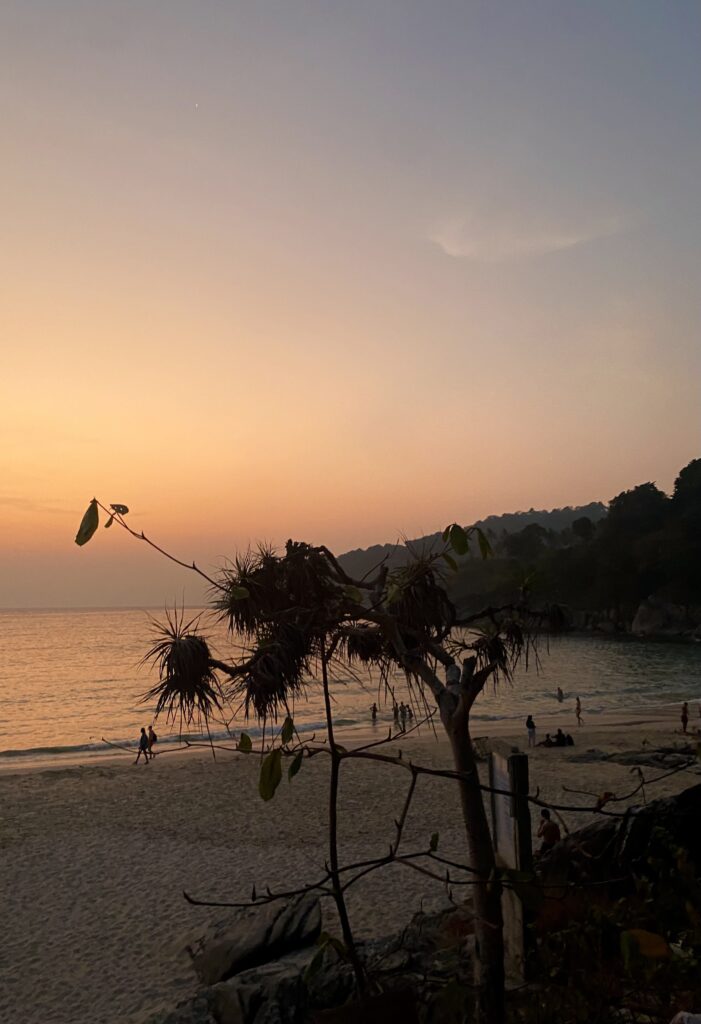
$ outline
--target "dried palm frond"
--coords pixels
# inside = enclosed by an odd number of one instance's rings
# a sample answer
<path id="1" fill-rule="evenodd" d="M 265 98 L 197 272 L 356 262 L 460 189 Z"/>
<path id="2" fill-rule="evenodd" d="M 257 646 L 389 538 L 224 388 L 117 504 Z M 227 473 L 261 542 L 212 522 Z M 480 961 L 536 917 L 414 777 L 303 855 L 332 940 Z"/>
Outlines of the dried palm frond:
<path id="1" fill-rule="evenodd" d="M 173 721 L 179 717 L 180 725 L 207 722 L 215 710 L 221 710 L 220 691 L 218 681 L 210 665 L 210 652 L 207 642 L 198 631 L 199 616 L 185 623 L 183 613 L 166 611 L 166 623 L 153 622 L 158 638 L 142 660 L 157 666 L 160 681 L 143 696 L 142 702 L 156 701 L 155 717 L 165 713 L 168 721 Z"/>
<path id="2" fill-rule="evenodd" d="M 360 624 L 349 628 L 340 638 L 338 647 L 339 653 L 344 654 L 351 665 L 355 662 L 359 662 L 365 665 L 379 665 L 387 658 L 387 642 L 378 628 Z"/>

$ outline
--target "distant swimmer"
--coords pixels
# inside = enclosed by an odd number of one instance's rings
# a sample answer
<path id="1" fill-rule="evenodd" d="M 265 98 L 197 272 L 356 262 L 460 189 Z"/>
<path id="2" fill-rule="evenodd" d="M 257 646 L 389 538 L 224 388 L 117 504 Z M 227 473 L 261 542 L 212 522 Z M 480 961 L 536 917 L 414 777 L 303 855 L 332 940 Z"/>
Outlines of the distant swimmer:
<path id="1" fill-rule="evenodd" d="M 682 706 L 681 715 L 682 730 L 685 735 L 687 733 L 687 729 L 689 717 L 688 702 L 685 701 Z"/>
<path id="2" fill-rule="evenodd" d="M 557 688 L 557 698 L 558 702 L 562 703 L 564 699 L 564 693 L 561 687 L 559 685 Z"/>
<path id="3" fill-rule="evenodd" d="M 581 700 L 580 700 L 579 695 L 576 699 L 576 714 L 577 724 L 579 728 L 583 725 Z"/>
<path id="4" fill-rule="evenodd" d="M 140 758 L 143 753 L 144 760 L 148 765 L 149 757 L 149 742 L 146 729 L 142 726 L 139 741 L 137 756 L 134 764 L 138 764 Z"/>

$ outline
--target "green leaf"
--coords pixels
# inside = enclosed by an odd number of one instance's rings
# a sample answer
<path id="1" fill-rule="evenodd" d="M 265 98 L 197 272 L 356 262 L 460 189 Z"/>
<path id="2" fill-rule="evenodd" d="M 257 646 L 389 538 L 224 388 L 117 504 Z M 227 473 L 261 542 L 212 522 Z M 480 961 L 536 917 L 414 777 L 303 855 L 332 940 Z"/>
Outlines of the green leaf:
<path id="1" fill-rule="evenodd" d="M 268 801 L 272 799 L 281 780 L 282 774 L 281 762 L 282 754 L 281 748 L 276 748 L 269 753 L 262 762 L 259 780 L 259 792 L 261 797 L 264 801 Z"/>
<path id="2" fill-rule="evenodd" d="M 75 538 L 75 543 L 80 546 L 86 544 L 91 538 L 97 529 L 99 524 L 99 517 L 97 499 L 92 499 L 83 517 L 77 534 Z"/>
<path id="3" fill-rule="evenodd" d="M 116 514 L 124 516 L 129 513 L 129 508 L 125 505 L 116 503 L 118 504 L 111 504 L 110 507 L 113 511 Z"/>
<path id="4" fill-rule="evenodd" d="M 358 587 L 351 585 L 344 585 L 343 592 L 347 599 L 355 603 L 363 603 L 363 593 Z"/>
<path id="5" fill-rule="evenodd" d="M 439 838 L 439 832 L 435 832 L 430 836 L 429 848 L 431 852 L 435 852 L 438 848 Z"/>
<path id="6" fill-rule="evenodd" d="M 396 584 L 392 584 L 388 589 L 386 599 L 387 604 L 393 604 L 401 598 L 402 594 L 402 588 Z"/>
<path id="7" fill-rule="evenodd" d="M 227 588 L 227 595 L 235 600 L 242 600 L 247 598 L 251 595 L 247 587 L 241 586 L 231 586 Z"/>
<path id="8" fill-rule="evenodd" d="M 347 961 L 349 958 L 348 949 L 341 940 L 325 931 L 322 931 L 317 940 L 317 945 L 323 950 L 329 947 L 333 949 L 342 960 Z"/>
<path id="9" fill-rule="evenodd" d="M 442 539 L 444 543 L 448 541 L 451 529 L 450 525 L 444 529 L 444 530 L 442 534 Z"/>
<path id="10" fill-rule="evenodd" d="M 294 724 L 291 717 L 287 716 L 284 721 L 281 731 L 281 741 L 283 745 L 289 744 L 294 735 Z"/>
<path id="11" fill-rule="evenodd" d="M 319 947 L 305 970 L 303 978 L 305 983 L 306 983 L 313 979 L 319 972 L 322 967 L 323 963 L 326 946 Z"/>
<path id="12" fill-rule="evenodd" d="M 303 750 L 300 750 L 295 756 L 290 765 L 288 771 L 288 778 L 290 782 L 293 779 L 299 771 L 302 765 L 303 757 Z"/>
<path id="13" fill-rule="evenodd" d="M 490 543 L 485 533 L 481 529 L 477 528 L 476 529 L 481 556 L 483 559 L 487 559 L 493 555 L 493 551 Z"/>
<path id="14" fill-rule="evenodd" d="M 239 740 L 238 746 L 238 750 L 245 753 L 250 753 L 252 750 L 252 741 L 250 736 L 246 733 L 242 733 Z"/>
<path id="15" fill-rule="evenodd" d="M 114 518 L 112 514 L 108 519 L 105 524 L 105 528 L 109 528 L 113 524 Z"/>
<path id="16" fill-rule="evenodd" d="M 463 556 L 467 554 L 469 549 L 469 542 L 468 537 L 465 531 L 460 525 L 456 523 L 451 526 L 449 535 L 450 543 L 455 553 L 459 556 Z"/>
<path id="17" fill-rule="evenodd" d="M 442 557 L 453 571 L 458 571 L 458 565 L 455 559 L 450 555 L 444 552 L 442 555 Z"/>

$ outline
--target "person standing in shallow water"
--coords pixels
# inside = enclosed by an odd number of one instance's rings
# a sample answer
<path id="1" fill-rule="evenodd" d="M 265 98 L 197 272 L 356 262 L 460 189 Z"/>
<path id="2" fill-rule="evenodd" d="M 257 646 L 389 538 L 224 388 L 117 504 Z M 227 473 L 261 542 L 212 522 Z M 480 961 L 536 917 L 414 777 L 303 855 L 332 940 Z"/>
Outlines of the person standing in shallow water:
<path id="1" fill-rule="evenodd" d="M 536 747 L 536 725 L 531 715 L 529 714 L 526 720 L 526 726 L 528 738 L 528 747 Z"/>
<path id="2" fill-rule="evenodd" d="M 147 765 L 148 764 L 149 758 L 149 742 L 146 729 L 142 726 L 139 741 L 139 745 L 136 759 L 134 763 L 137 765 L 142 754 Z"/>
<path id="3" fill-rule="evenodd" d="M 682 706 L 681 714 L 681 718 L 682 730 L 685 735 L 687 731 L 689 715 L 688 706 L 688 702 L 685 701 Z"/>

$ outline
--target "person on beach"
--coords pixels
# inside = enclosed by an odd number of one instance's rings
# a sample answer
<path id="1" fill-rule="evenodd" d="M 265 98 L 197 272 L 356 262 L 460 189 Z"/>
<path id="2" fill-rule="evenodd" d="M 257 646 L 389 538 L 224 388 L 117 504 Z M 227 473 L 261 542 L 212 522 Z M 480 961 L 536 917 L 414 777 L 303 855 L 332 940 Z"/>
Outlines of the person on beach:
<path id="1" fill-rule="evenodd" d="M 144 760 L 148 765 L 149 757 L 149 742 L 145 727 L 141 727 L 141 732 L 139 740 L 139 745 L 136 759 L 134 764 L 138 764 L 140 758 L 143 753 Z"/>
<path id="2" fill-rule="evenodd" d="M 564 693 L 561 687 L 559 685 L 557 688 L 557 702 L 562 703 L 564 699 Z"/>
<path id="3" fill-rule="evenodd" d="M 565 735 L 559 727 L 554 738 L 554 744 L 559 747 L 566 746 L 566 739 Z"/>
<path id="4" fill-rule="evenodd" d="M 577 695 L 576 702 L 576 714 L 577 724 L 579 728 L 583 725 L 581 700 Z"/>
<path id="5" fill-rule="evenodd" d="M 399 707 L 395 700 L 393 706 L 393 720 L 395 724 L 399 724 Z"/>
<path id="6" fill-rule="evenodd" d="M 371 708 L 371 716 L 374 724 L 377 720 L 378 711 L 376 703 L 373 703 L 372 707 Z"/>
<path id="7" fill-rule="evenodd" d="M 410 705 L 407 705 L 406 708 L 407 718 L 410 723 L 413 720 L 414 716 L 413 712 Z"/>
<path id="8" fill-rule="evenodd" d="M 554 745 L 553 741 L 551 737 L 550 733 L 546 733 L 545 740 L 539 742 L 536 746 L 543 747 L 553 747 Z"/>
<path id="9" fill-rule="evenodd" d="M 528 738 L 528 747 L 536 747 L 536 725 L 531 715 L 529 714 L 526 720 L 526 726 Z"/>
<path id="10" fill-rule="evenodd" d="M 542 844 L 539 851 L 540 856 L 551 851 L 556 844 L 561 838 L 561 834 L 559 826 L 551 820 L 550 810 L 544 808 L 541 812 L 541 820 L 537 835 L 537 837 L 542 839 Z"/>
<path id="11" fill-rule="evenodd" d="M 407 709 L 403 702 L 399 705 L 400 726 L 401 730 L 403 733 L 406 729 L 407 713 Z"/>
<path id="12" fill-rule="evenodd" d="M 685 734 L 687 733 L 687 729 L 689 717 L 688 702 L 685 701 L 682 706 L 681 715 L 682 732 Z"/>
<path id="13" fill-rule="evenodd" d="M 157 735 L 154 730 L 152 725 L 149 725 L 148 730 L 148 752 L 152 760 L 156 756 L 153 748 L 158 739 Z"/>

